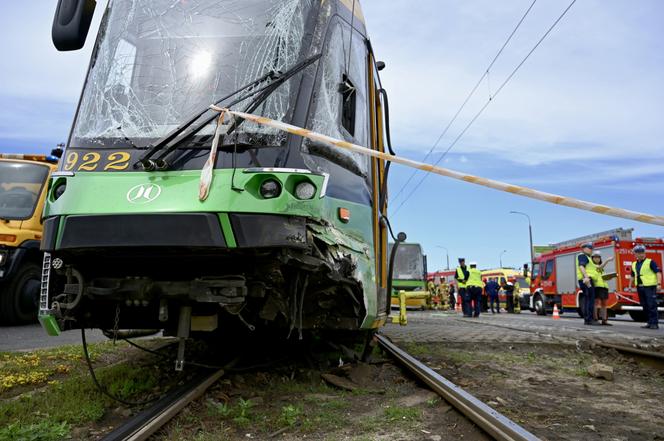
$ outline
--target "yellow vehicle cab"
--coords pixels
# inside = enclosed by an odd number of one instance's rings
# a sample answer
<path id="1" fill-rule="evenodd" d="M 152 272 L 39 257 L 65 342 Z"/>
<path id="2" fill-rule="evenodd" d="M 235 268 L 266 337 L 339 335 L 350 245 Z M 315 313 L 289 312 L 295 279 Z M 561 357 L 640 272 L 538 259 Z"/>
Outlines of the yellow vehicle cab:
<path id="1" fill-rule="evenodd" d="M 41 283 L 42 253 L 40 249 L 43 227 L 41 218 L 51 173 L 56 169 L 61 150 L 56 148 L 49 155 L 0 154 L 0 324 L 21 324 L 36 321 Z"/>

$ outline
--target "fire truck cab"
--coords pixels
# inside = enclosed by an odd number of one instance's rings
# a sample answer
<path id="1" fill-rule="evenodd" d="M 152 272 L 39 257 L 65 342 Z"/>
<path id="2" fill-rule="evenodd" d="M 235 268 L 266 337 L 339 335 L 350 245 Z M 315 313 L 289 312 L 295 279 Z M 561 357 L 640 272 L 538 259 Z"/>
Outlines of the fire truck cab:
<path id="1" fill-rule="evenodd" d="M 605 262 L 610 256 L 615 258 L 604 267 L 604 276 L 616 275 L 608 280 L 609 290 L 608 308 L 611 315 L 628 313 L 634 321 L 645 321 L 646 317 L 637 295 L 636 289 L 629 290 L 632 263 L 635 259 L 632 249 L 636 244 L 644 244 L 647 249 L 647 257 L 653 259 L 661 269 L 664 258 L 664 243 L 662 239 L 640 238 L 632 239 L 631 234 L 632 230 L 618 229 L 553 245 L 552 250 L 541 254 L 535 258 L 531 285 L 532 301 L 535 310 L 539 315 L 544 315 L 553 309 L 555 303 L 561 310 L 576 311 L 580 316 L 584 316 L 583 295 L 578 285 L 576 274 L 576 256 L 581 253 L 580 244 L 587 241 L 592 241 L 595 249 L 600 251 Z M 664 311 L 664 291 L 658 291 L 658 311 Z"/>

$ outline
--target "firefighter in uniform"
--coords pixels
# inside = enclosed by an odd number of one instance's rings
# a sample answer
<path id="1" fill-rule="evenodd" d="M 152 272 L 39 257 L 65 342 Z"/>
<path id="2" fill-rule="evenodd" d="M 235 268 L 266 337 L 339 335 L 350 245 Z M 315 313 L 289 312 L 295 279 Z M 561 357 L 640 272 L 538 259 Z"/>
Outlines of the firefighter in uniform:
<path id="1" fill-rule="evenodd" d="M 439 286 L 439 294 L 441 305 L 442 310 L 448 310 L 449 308 L 449 285 L 445 279 L 441 279 L 441 282 Z"/>
<path id="2" fill-rule="evenodd" d="M 469 275 L 469 271 L 465 264 L 465 258 L 458 258 L 459 265 L 456 269 L 455 278 L 457 280 L 458 288 L 458 295 L 461 300 L 462 304 L 462 311 L 464 317 L 472 317 L 472 312 L 470 309 L 470 297 L 467 292 L 466 285 Z"/>
<path id="3" fill-rule="evenodd" d="M 429 293 L 429 297 L 430 307 L 433 309 L 438 309 L 439 300 L 438 295 L 438 291 L 435 283 L 433 280 L 429 280 L 427 284 L 427 290 Z"/>
<path id="4" fill-rule="evenodd" d="M 595 294 L 593 281 L 597 276 L 596 267 L 592 260 L 591 256 L 593 249 L 593 243 L 585 243 L 581 246 L 582 252 L 576 256 L 576 270 L 579 287 L 582 290 L 584 298 L 584 325 L 599 325 L 598 321 L 594 320 Z"/>
<path id="5" fill-rule="evenodd" d="M 477 265 L 474 261 L 470 263 L 469 276 L 466 284 L 470 297 L 474 303 L 474 308 L 473 317 L 479 317 L 482 307 L 482 301 L 484 284 L 482 280 L 481 271 L 477 269 Z"/>
<path id="6" fill-rule="evenodd" d="M 632 270 L 630 282 L 630 288 L 635 285 L 638 293 L 640 302 L 647 317 L 647 324 L 642 328 L 651 329 L 658 329 L 657 290 L 662 288 L 662 274 L 656 263 L 651 259 L 646 257 L 646 248 L 642 245 L 637 245 L 632 249 L 636 257 L 636 261 L 632 263 Z"/>
<path id="7" fill-rule="evenodd" d="M 521 301 L 520 285 L 518 281 L 515 281 L 514 286 L 514 295 L 513 299 L 514 301 L 514 313 L 519 314 L 520 314 L 521 310 L 520 300 Z"/>

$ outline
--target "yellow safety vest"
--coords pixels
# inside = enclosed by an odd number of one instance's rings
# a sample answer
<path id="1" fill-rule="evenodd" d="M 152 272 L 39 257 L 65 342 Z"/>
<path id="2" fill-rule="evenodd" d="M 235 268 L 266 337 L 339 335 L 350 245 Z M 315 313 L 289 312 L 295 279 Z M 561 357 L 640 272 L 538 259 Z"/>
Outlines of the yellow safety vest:
<path id="1" fill-rule="evenodd" d="M 586 256 L 588 259 L 588 263 L 585 267 L 587 275 L 593 280 L 596 278 L 597 271 L 597 267 L 592 260 L 591 256 Z M 582 281 L 583 277 L 583 273 L 581 271 L 579 263 L 579 258 L 585 253 L 577 254 L 576 261 L 576 265 L 577 279 Z"/>
<path id="2" fill-rule="evenodd" d="M 608 284 L 606 280 L 605 281 L 603 277 L 604 269 L 599 267 L 596 267 L 596 275 L 593 279 L 593 285 L 596 287 L 608 288 Z"/>
<path id="3" fill-rule="evenodd" d="M 457 281 L 459 288 L 464 288 L 466 287 L 466 283 L 461 282 L 465 277 L 464 273 L 461 267 L 457 267 L 456 272 L 457 275 L 459 280 L 457 280 Z"/>
<path id="4" fill-rule="evenodd" d="M 481 272 L 479 269 L 475 268 L 471 268 L 467 271 L 469 271 L 469 277 L 467 282 L 467 286 L 470 287 L 478 287 L 483 288 L 484 284 L 482 280 Z"/>
<path id="5" fill-rule="evenodd" d="M 637 262 L 632 262 L 632 269 L 635 275 L 635 286 L 638 282 L 639 276 L 642 282 L 640 286 L 644 286 L 648 287 L 657 285 L 657 277 L 655 272 L 650 268 L 651 260 L 652 259 L 646 258 L 641 265 L 640 272 L 637 274 L 636 268 Z"/>

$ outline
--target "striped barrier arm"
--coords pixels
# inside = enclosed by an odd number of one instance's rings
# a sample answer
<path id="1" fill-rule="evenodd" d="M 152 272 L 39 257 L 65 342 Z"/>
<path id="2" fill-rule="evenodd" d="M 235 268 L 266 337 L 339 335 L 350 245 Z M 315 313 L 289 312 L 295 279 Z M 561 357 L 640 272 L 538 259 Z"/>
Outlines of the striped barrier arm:
<path id="1" fill-rule="evenodd" d="M 506 183 L 459 172 L 445 168 L 431 165 L 377 151 L 348 142 L 340 140 L 305 129 L 268 118 L 222 108 L 211 105 L 211 109 L 220 112 L 225 112 L 255 123 L 275 128 L 289 133 L 320 142 L 330 146 L 348 150 L 368 156 L 381 159 L 413 168 L 463 181 L 482 186 L 547 202 L 602 214 L 657 225 L 664 226 L 664 216 L 659 216 L 622 209 L 540 191 L 529 188 Z"/>

